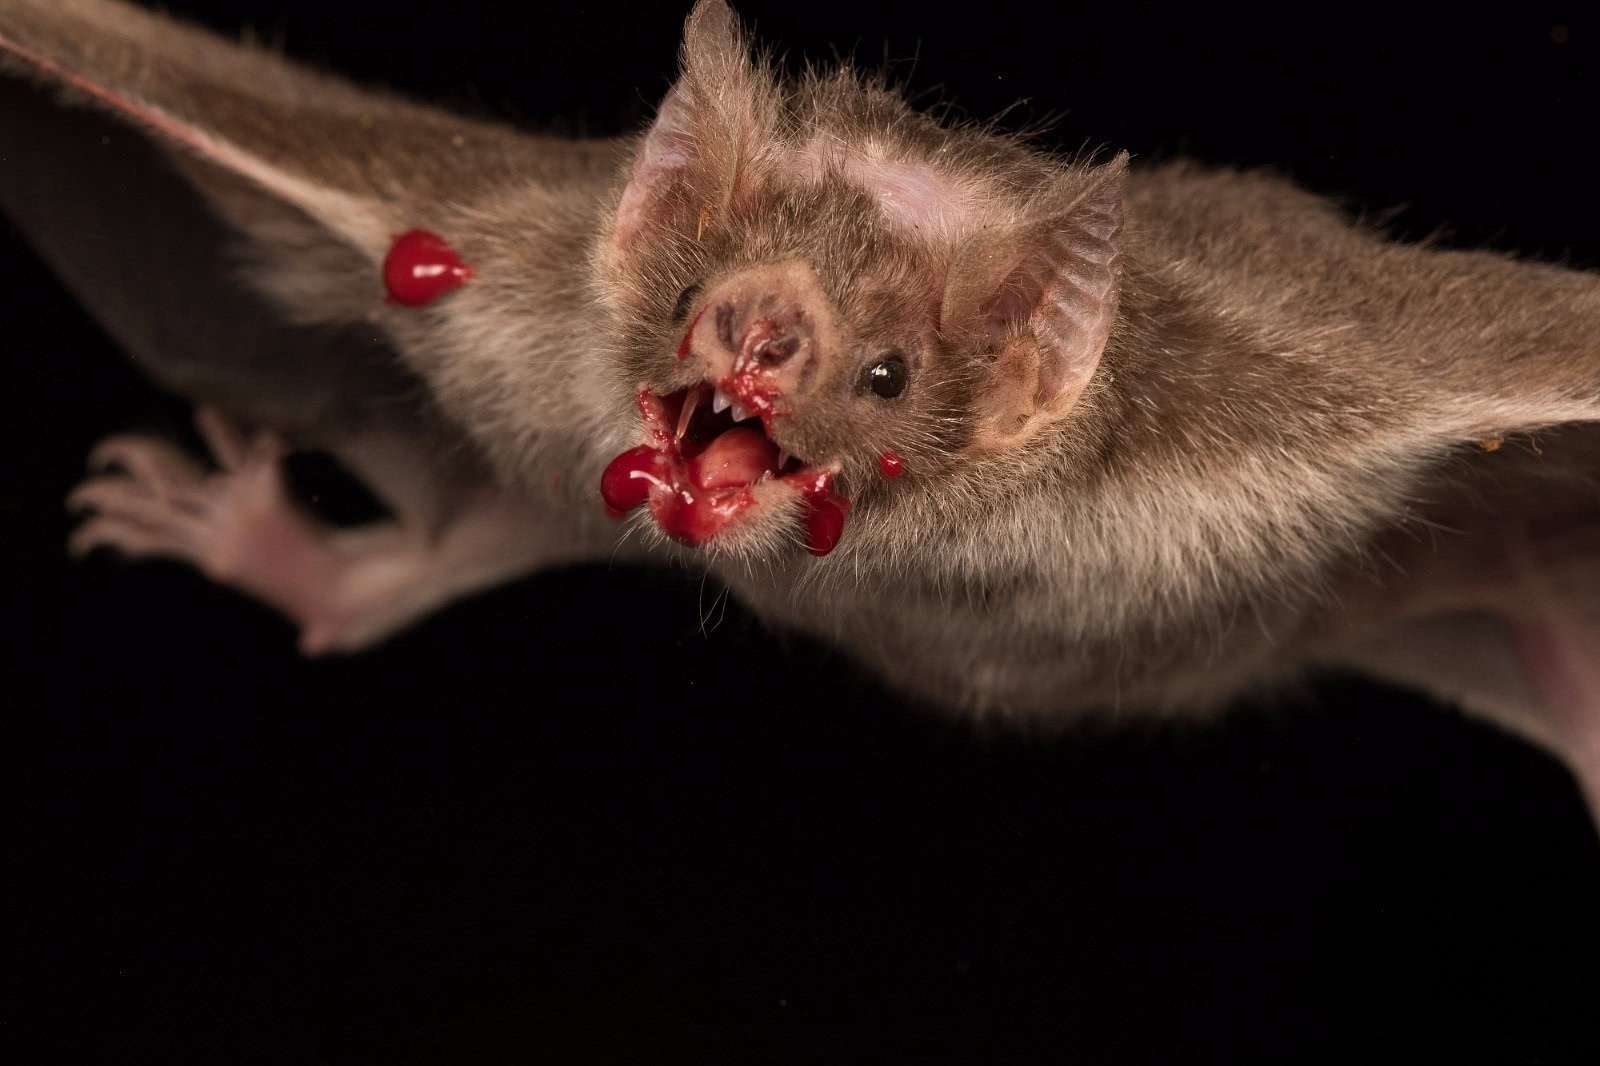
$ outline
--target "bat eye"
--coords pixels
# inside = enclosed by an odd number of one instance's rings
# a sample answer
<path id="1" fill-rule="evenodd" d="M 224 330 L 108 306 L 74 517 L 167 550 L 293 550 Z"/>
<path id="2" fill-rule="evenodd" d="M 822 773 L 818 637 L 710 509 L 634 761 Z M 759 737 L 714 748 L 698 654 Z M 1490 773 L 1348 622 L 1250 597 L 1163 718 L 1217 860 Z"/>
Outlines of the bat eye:
<path id="1" fill-rule="evenodd" d="M 908 382 L 909 370 L 904 357 L 899 351 L 890 351 L 864 367 L 862 374 L 862 384 L 880 398 L 893 399 L 902 394 Z"/>
<path id="2" fill-rule="evenodd" d="M 680 323 L 687 315 L 689 310 L 700 291 L 701 285 L 697 282 L 684 289 L 677 299 L 673 313 L 673 320 Z"/>

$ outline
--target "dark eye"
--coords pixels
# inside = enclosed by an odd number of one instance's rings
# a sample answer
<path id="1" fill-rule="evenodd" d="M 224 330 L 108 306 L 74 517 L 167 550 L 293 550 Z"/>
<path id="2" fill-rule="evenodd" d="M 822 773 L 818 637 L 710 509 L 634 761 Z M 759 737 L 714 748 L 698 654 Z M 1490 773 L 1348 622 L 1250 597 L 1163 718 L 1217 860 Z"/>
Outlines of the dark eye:
<path id="1" fill-rule="evenodd" d="M 673 318 L 674 322 L 681 322 L 687 315 L 689 310 L 700 291 L 701 285 L 697 282 L 687 288 L 680 294 L 674 307 Z"/>
<path id="2" fill-rule="evenodd" d="M 880 398 L 893 399 L 902 394 L 908 382 L 909 370 L 904 357 L 899 351 L 891 351 L 865 366 L 862 373 L 862 384 Z"/>

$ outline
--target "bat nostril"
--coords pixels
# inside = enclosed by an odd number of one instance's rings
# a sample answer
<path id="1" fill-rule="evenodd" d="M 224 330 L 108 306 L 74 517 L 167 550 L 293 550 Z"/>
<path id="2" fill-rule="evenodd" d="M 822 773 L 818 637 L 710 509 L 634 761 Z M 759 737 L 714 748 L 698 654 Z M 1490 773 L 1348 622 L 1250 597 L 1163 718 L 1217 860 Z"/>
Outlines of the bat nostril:
<path id="1" fill-rule="evenodd" d="M 715 313 L 715 329 L 717 338 L 727 349 L 732 350 L 736 348 L 733 331 L 734 309 L 731 303 L 720 304 Z"/>
<path id="2" fill-rule="evenodd" d="M 752 353 L 756 359 L 769 366 L 777 366 L 787 361 L 799 350 L 800 338 L 792 333 L 776 336 L 770 336 L 762 339 L 753 346 Z"/>

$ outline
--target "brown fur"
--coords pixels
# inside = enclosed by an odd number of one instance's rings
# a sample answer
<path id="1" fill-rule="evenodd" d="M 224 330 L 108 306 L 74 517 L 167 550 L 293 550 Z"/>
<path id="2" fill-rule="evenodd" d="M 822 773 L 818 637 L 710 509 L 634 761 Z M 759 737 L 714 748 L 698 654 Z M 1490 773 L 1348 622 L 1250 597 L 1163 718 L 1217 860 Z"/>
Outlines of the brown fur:
<path id="1" fill-rule="evenodd" d="M 565 143 L 471 123 L 355 89 L 102 0 L 0 4 L 0 38 L 106 87 L 126 114 L 154 106 L 195 135 L 176 138 L 198 180 L 256 249 L 256 281 L 300 322 L 374 322 L 507 482 L 541 483 L 562 470 L 573 512 L 599 510 L 588 490 L 606 459 L 637 440 L 630 399 L 640 387 L 677 388 L 680 296 L 779 261 L 808 263 L 828 304 L 830 359 L 776 439 L 811 459 L 836 461 L 855 509 L 843 544 L 820 562 L 795 551 L 794 501 L 779 500 L 709 550 L 709 565 L 765 617 L 834 639 L 897 685 L 935 702 L 1008 718 L 1060 721 L 1095 711 L 1196 712 L 1317 663 L 1354 664 L 1453 696 L 1531 735 L 1527 697 L 1513 671 L 1456 684 L 1440 657 L 1376 654 L 1449 613 L 1417 614 L 1473 560 L 1496 568 L 1506 524 L 1597 509 L 1595 419 L 1600 418 L 1599 283 L 1590 275 L 1491 254 L 1392 244 L 1279 178 L 1179 164 L 1147 169 L 1059 160 L 981 126 L 944 127 L 853 72 L 815 73 L 786 86 L 746 46 L 725 4 L 703 0 L 686 26 L 680 79 L 650 134 L 629 142 Z M 479 272 L 475 282 L 423 312 L 384 307 L 374 279 L 385 225 L 398 218 L 444 231 Z M 905 396 L 887 403 L 854 387 L 862 362 L 891 347 L 908 352 L 914 376 Z M 907 475 L 892 482 L 870 476 L 873 457 L 889 446 L 906 456 Z M 998 298 L 1014 315 L 974 322 Z M 1508 434 L 1502 452 L 1475 445 Z"/>

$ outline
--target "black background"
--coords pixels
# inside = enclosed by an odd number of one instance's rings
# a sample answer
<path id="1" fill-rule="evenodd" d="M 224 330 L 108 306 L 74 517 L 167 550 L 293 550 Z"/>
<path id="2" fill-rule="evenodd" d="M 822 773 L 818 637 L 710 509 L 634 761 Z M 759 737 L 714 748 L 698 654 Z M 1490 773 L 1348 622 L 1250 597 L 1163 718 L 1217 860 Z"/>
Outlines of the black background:
<path id="1" fill-rule="evenodd" d="M 1356 680 L 1328 680 L 1306 704 L 1247 708 L 1209 729 L 1136 728 L 1049 744 L 976 734 L 896 701 L 823 650 L 773 636 L 690 577 L 598 568 L 540 576 L 451 609 L 378 651 L 345 661 L 300 662 L 285 623 L 174 565 L 67 564 L 61 503 L 94 439 L 136 421 L 177 421 L 181 408 L 152 394 L 11 231 L 4 229 L 0 517 L 10 559 L 0 611 L 9 950 L 0 1041 L 46 1037 L 64 1062 L 99 1044 L 119 1062 L 161 1054 L 218 1061 L 835 1061 L 1202 1061 L 1270 1053 L 1279 1060 L 1600 1062 L 1600 848 L 1572 783 L 1547 757 L 1435 707 Z M 1454 25 L 1288 7 L 1251 18 L 988 4 L 945 15 L 924 4 L 750 3 L 741 11 L 793 54 L 895 58 L 915 89 L 948 96 L 981 117 L 1025 97 L 1017 122 L 1058 114 L 1053 140 L 1278 167 L 1367 212 L 1396 208 L 1396 231 L 1600 264 L 1591 148 L 1600 93 L 1600 28 L 1522 4 Z M 181 0 L 169 6 L 231 32 L 246 24 L 303 58 L 453 105 L 527 124 L 614 133 L 645 116 L 671 76 L 681 5 L 569 4 L 550 14 L 487 0 L 405 7 L 393 3 Z"/>

